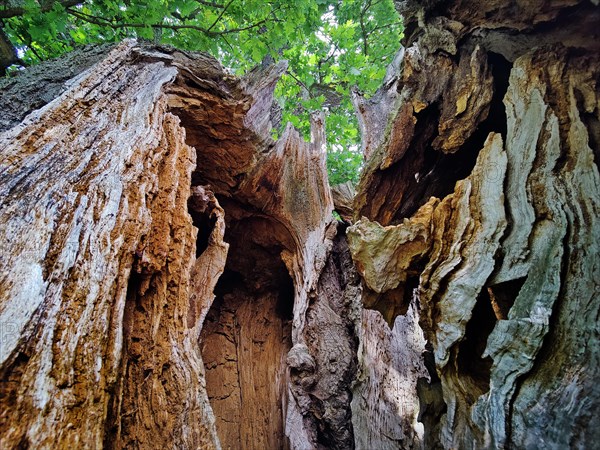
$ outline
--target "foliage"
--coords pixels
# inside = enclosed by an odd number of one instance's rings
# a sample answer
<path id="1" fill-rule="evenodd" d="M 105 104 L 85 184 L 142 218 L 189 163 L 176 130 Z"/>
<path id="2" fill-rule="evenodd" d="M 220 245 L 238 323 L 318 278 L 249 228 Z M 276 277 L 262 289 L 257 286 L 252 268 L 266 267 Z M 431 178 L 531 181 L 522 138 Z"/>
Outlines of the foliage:
<path id="1" fill-rule="evenodd" d="M 328 165 L 332 184 L 349 180 L 356 182 L 362 164 L 356 120 L 348 91 L 354 86 L 367 95 L 374 93 L 383 78 L 386 66 L 399 46 L 402 27 L 391 0 L 149 0 L 0 0 L 0 30 L 4 30 L 17 52 L 22 64 L 30 64 L 66 53 L 81 44 L 117 41 L 127 37 L 135 37 L 172 45 L 185 50 L 200 50 L 209 52 L 238 75 L 267 59 L 289 60 L 289 70 L 277 86 L 276 97 L 283 109 L 282 128 L 289 120 L 308 137 L 310 112 L 325 109 L 328 141 Z"/>

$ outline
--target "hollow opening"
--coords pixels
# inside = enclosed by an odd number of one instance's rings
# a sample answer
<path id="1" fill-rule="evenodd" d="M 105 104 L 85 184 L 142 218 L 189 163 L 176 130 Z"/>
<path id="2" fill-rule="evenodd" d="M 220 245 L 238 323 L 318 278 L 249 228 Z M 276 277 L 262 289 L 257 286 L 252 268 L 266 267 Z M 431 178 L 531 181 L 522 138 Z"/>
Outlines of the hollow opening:
<path id="1" fill-rule="evenodd" d="M 229 221 L 224 238 L 230 245 L 226 268 L 215 289 L 215 300 L 207 315 L 201 334 L 201 351 L 206 370 L 206 387 L 216 421 L 217 431 L 223 449 L 243 449 L 288 448 L 284 432 L 286 401 L 286 356 L 291 346 L 291 327 L 294 298 L 294 285 L 280 256 L 282 246 L 278 238 L 283 231 L 275 224 L 267 219 L 250 217 Z"/>
<path id="2" fill-rule="evenodd" d="M 489 51 L 488 60 L 493 77 L 494 89 L 487 118 L 481 122 L 477 128 L 456 153 L 446 154 L 431 148 L 431 140 L 424 149 L 423 165 L 416 183 L 407 195 L 407 199 L 402 205 L 394 218 L 395 222 L 411 215 L 432 196 L 442 198 L 453 192 L 456 182 L 469 176 L 475 165 L 479 153 L 483 146 L 490 132 L 500 133 L 505 140 L 507 128 L 506 113 L 503 99 L 507 91 L 512 64 L 501 55 Z M 426 121 L 436 121 L 434 117 L 426 117 Z"/>
<path id="3" fill-rule="evenodd" d="M 489 357 L 483 357 L 488 338 L 495 326 L 497 321 L 507 319 L 509 311 L 526 279 L 524 277 L 498 284 L 482 289 L 466 327 L 464 339 L 460 343 L 455 354 L 455 358 L 458 378 L 462 380 L 463 389 L 466 400 L 471 405 L 475 403 L 480 396 L 489 391 L 491 370 L 493 360 Z"/>
<path id="4" fill-rule="evenodd" d="M 588 145 L 592 150 L 595 164 L 600 168 L 600 112 L 597 106 L 594 111 L 589 112 L 585 106 L 585 96 L 580 90 L 575 88 L 574 91 L 575 98 L 577 102 L 577 108 L 579 111 L 581 120 L 585 126 L 588 132 Z M 596 85 L 600 85 L 600 75 L 599 78 L 596 82 Z"/>
<path id="5" fill-rule="evenodd" d="M 287 401 L 287 374 L 286 357 L 291 345 L 291 327 L 295 292 L 293 282 L 280 255 L 283 249 L 291 249 L 295 246 L 287 229 L 248 202 L 246 198 L 238 202 L 233 194 L 245 178 L 255 156 L 254 134 L 246 129 L 236 110 L 209 92 L 202 97 L 203 107 L 197 107 L 194 98 L 182 108 L 180 100 L 174 101 L 170 111 L 180 118 L 182 127 L 186 129 L 186 143 L 195 149 L 198 165 L 192 173 L 192 193 L 188 207 L 194 226 L 198 228 L 196 256 L 200 256 L 210 244 L 210 237 L 216 223 L 216 217 L 205 207 L 206 200 L 198 186 L 215 195 L 225 214 L 225 240 L 229 245 L 225 269 L 214 289 L 215 298 L 204 320 L 200 337 L 200 348 L 205 368 L 207 393 L 216 421 L 216 428 L 222 449 L 286 449 L 288 445 L 284 430 Z M 177 92 L 177 96 L 187 95 L 187 89 L 195 90 L 194 81 L 182 76 L 178 81 L 185 89 Z"/>
<path id="6" fill-rule="evenodd" d="M 402 158 L 383 170 L 378 170 L 373 173 L 372 185 L 385 200 L 385 208 L 383 208 L 384 203 L 366 204 L 360 214 L 377 221 L 383 225 L 388 225 L 411 215 L 423 204 L 423 194 L 427 184 L 424 179 L 435 163 L 436 157 L 431 148 L 431 144 L 438 134 L 437 129 L 440 113 L 438 103 L 433 103 L 414 115 L 417 119 L 411 143 L 410 150 L 406 152 Z"/>
<path id="7" fill-rule="evenodd" d="M 196 258 L 198 258 L 208 247 L 210 236 L 216 224 L 217 220 L 216 216 L 212 213 L 207 211 L 200 211 L 188 205 L 188 211 L 192 219 L 194 225 L 198 230 L 196 242 Z"/>
<path id="8" fill-rule="evenodd" d="M 504 320 L 508 318 L 508 314 L 516 299 L 527 277 L 522 277 L 517 279 L 507 281 L 488 287 L 487 290 L 490 300 L 491 305 L 497 320 Z"/>
<path id="9" fill-rule="evenodd" d="M 492 361 L 490 357 L 482 357 L 487 344 L 487 339 L 496 324 L 496 317 L 493 310 L 487 289 L 482 289 L 474 308 L 470 319 L 467 324 L 464 339 L 460 342 L 456 356 L 456 364 L 458 377 L 463 381 L 465 399 L 470 405 L 474 404 L 478 397 L 489 391 Z"/>
<path id="10" fill-rule="evenodd" d="M 493 93 L 487 118 L 480 123 L 475 131 L 466 140 L 457 152 L 446 154 L 433 148 L 432 143 L 438 135 L 437 125 L 440 117 L 439 105 L 433 103 L 415 115 L 417 120 L 410 150 L 402 159 L 377 175 L 378 190 L 393 193 L 387 200 L 386 214 L 380 213 L 372 219 L 379 221 L 383 224 L 397 223 L 412 215 L 432 196 L 442 198 L 453 192 L 456 182 L 469 176 L 474 167 L 479 153 L 490 132 L 500 133 L 505 139 L 507 130 L 506 112 L 503 100 L 507 91 L 512 64 L 501 55 L 489 51 L 488 60 L 493 77 Z M 390 216 L 386 217 L 390 210 L 394 213 Z"/>

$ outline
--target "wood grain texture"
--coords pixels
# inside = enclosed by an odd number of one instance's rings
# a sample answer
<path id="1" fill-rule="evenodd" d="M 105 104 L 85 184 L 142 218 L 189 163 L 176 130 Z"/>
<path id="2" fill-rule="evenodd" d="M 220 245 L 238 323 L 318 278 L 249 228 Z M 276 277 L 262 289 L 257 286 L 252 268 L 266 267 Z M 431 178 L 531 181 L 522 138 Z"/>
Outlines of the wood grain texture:
<path id="1" fill-rule="evenodd" d="M 396 71 L 397 88 L 382 87 L 379 97 L 393 99 L 386 117 L 368 104 L 361 112 L 370 129 L 388 129 L 389 136 L 367 149 L 369 156 L 354 206 L 356 223 L 348 231 L 350 249 L 363 282 L 365 306 L 380 310 L 390 325 L 398 314 L 404 315 L 414 288 L 419 301 L 418 320 L 428 344 L 424 355 L 415 354 L 403 362 L 410 367 L 425 363 L 429 376 L 410 375 L 409 387 L 419 398 L 419 419 L 424 425 L 424 448 L 588 448 L 598 440 L 598 420 L 592 412 L 600 403 L 600 391 L 592 385 L 600 369 L 596 345 L 590 344 L 597 331 L 599 304 L 598 212 L 600 179 L 598 175 L 598 98 L 599 50 L 585 40 L 590 24 L 580 13 L 598 19 L 600 10 L 586 1 L 570 11 L 573 2 L 545 4 L 535 12 L 526 5 L 495 2 L 471 9 L 447 2 L 402 2 L 397 5 L 407 16 L 407 47 Z M 387 384 L 374 376 L 366 379 L 382 392 Z M 377 439 L 368 427 L 362 427 L 369 440 Z M 461 122 L 464 113 L 474 114 L 466 123 Z M 409 412 L 397 419 L 410 423 Z M 570 39 L 563 39 L 564 30 L 571 30 Z M 514 41 L 505 27 L 513 29 Z"/>
<path id="2" fill-rule="evenodd" d="M 261 66 L 241 78 L 230 76 L 212 57 L 126 41 L 113 48 L 93 51 L 78 65 L 52 79 L 47 94 L 32 84 L 39 72 L 3 85 L 0 102 L 19 101 L 31 91 L 31 101 L 8 109 L 0 138 L 0 444 L 4 448 L 211 448 L 372 449 L 413 448 L 593 448 L 600 439 L 598 319 L 600 312 L 600 96 L 600 41 L 595 38 L 600 8 L 588 0 L 488 3 L 404 0 L 395 2 L 405 18 L 406 35 L 377 95 L 367 100 L 354 91 L 366 162 L 355 198 L 349 186 L 330 192 L 325 169 L 323 115 L 314 114 L 311 143 L 289 125 L 277 142 L 270 137 L 274 87 L 287 63 Z M 343 223 L 332 218 L 334 207 L 342 213 Z"/>
<path id="3" fill-rule="evenodd" d="M 127 40 L 66 84 L 62 93 L 0 136 L 1 222 L 0 297 L 2 402 L 2 448 L 32 447 L 43 448 L 220 448 L 219 434 L 231 448 L 281 447 L 305 435 L 303 422 L 288 421 L 287 352 L 293 343 L 302 342 L 310 290 L 315 289 L 336 233 L 322 147 L 322 117 L 314 116 L 315 141 L 309 145 L 290 126 L 277 143 L 270 138 L 270 113 L 275 82 L 285 69 L 285 63 L 253 71 L 242 79 L 229 76 L 213 58 L 202 54 L 187 54 L 168 48 L 142 46 Z M 216 421 L 208 398 L 219 396 L 209 375 L 208 394 L 200 338 L 202 325 L 227 279 L 219 286 L 220 275 L 235 272 L 243 278 L 234 315 L 238 333 L 239 393 L 245 395 L 247 408 L 236 407 L 238 438 L 230 438 L 225 422 L 229 413 L 215 402 Z M 205 354 L 214 356 L 210 363 L 227 356 L 227 348 L 214 347 Z"/>

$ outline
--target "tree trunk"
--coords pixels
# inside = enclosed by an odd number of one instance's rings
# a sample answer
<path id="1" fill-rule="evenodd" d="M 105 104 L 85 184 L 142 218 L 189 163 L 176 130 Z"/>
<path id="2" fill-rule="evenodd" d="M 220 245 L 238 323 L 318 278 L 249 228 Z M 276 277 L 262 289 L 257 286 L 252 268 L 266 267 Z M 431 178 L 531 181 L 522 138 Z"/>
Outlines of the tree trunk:
<path id="1" fill-rule="evenodd" d="M 0 296 L 2 333 L 2 447 L 62 448 L 216 448 L 238 448 L 278 448 L 284 446 L 286 417 L 297 407 L 290 391 L 285 362 L 290 347 L 305 345 L 304 329 L 309 308 L 309 293 L 316 290 L 336 233 L 322 150 L 322 118 L 315 117 L 315 142 L 307 145 L 291 127 L 277 143 L 270 138 L 269 113 L 274 85 L 285 65 L 272 66 L 239 79 L 228 76 L 215 60 L 200 54 L 190 56 L 173 50 L 143 48 L 126 41 L 70 82 L 58 96 L 1 135 L 1 226 L 3 247 Z M 305 426 L 290 419 L 288 435 L 292 442 L 312 443 Z M 16 95 L 19 85 L 6 88 L 6 96 Z"/>
<path id="2" fill-rule="evenodd" d="M 599 39 L 592 39 L 600 16 L 599 8 L 587 0 L 544 2 L 406 1 L 396 2 L 406 24 L 406 38 L 378 93 L 370 100 L 353 93 L 363 137 L 366 164 L 353 205 L 351 185 L 329 190 L 325 168 L 323 116 L 313 116 L 313 141 L 307 144 L 290 125 L 277 142 L 270 137 L 274 85 L 287 67 L 282 63 L 254 70 L 242 78 L 231 77 L 209 56 L 126 42 L 115 47 L 95 48 L 36 68 L 1 84 L 0 201 L 0 445 L 4 448 L 240 448 L 249 449 L 546 448 L 592 448 L 600 438 L 597 327 L 600 291 L 600 156 Z M 345 221 L 331 217 L 335 207 Z"/>
<path id="3" fill-rule="evenodd" d="M 420 401 L 419 419 L 425 427 L 423 443 L 402 441 L 399 446 L 423 445 L 427 448 L 593 448 L 600 438 L 600 422 L 594 411 L 600 403 L 600 392 L 595 381 L 600 374 L 600 354 L 597 344 L 600 289 L 600 179 L 598 174 L 600 101 L 597 88 L 600 77 L 599 40 L 593 39 L 600 16 L 600 9 L 589 1 L 534 2 L 409 2 L 397 2 L 406 24 L 405 47 L 377 95 L 369 101 L 355 95 L 368 158 L 355 201 L 356 224 L 347 231 L 351 252 L 363 281 L 365 305 L 379 310 L 390 324 L 410 307 L 419 309 L 419 322 L 428 343 L 426 353 L 403 359 L 403 366 L 414 367 L 409 384 Z M 382 416 L 377 414 L 366 440 L 376 439 L 389 428 Z M 385 386 L 391 370 L 379 376 L 379 385 Z M 375 402 L 380 394 L 374 392 L 365 403 Z M 430 374 L 421 376 L 423 366 Z"/>

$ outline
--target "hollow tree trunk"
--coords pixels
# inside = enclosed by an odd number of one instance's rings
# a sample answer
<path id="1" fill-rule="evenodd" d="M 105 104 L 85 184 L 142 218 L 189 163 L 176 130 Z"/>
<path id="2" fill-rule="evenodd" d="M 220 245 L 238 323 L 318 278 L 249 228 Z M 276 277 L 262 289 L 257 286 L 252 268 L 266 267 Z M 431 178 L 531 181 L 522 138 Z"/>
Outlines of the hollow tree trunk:
<path id="1" fill-rule="evenodd" d="M 593 448 L 600 438 L 600 421 L 594 411 L 600 405 L 598 330 L 600 303 L 600 180 L 598 170 L 600 131 L 600 58 L 597 34 L 600 12 L 596 2 L 583 1 L 481 2 L 410 1 L 396 2 L 406 24 L 405 45 L 377 95 L 368 101 L 355 94 L 368 159 L 354 205 L 357 222 L 348 231 L 349 246 L 365 287 L 363 299 L 367 307 L 378 309 L 391 325 L 399 314 L 408 321 L 407 308 L 419 307 L 418 320 L 428 343 L 424 354 L 407 355 L 402 366 L 416 368 L 409 372 L 407 395 L 418 396 L 420 421 L 425 425 L 423 442 L 404 440 L 399 446 L 423 445 L 429 448 Z M 366 441 L 381 441 L 389 421 L 379 412 L 364 431 Z M 368 402 L 376 402 L 391 369 L 368 381 L 379 389 L 364 389 Z M 398 415 L 410 424 L 411 410 Z M 365 411 L 354 411 L 358 421 Z M 388 439 L 379 446 L 390 448 Z"/>
<path id="2" fill-rule="evenodd" d="M 347 187 L 333 190 L 338 210 L 351 227 L 332 219 L 333 202 L 324 168 L 322 116 L 313 117 L 313 142 L 308 144 L 289 126 L 277 143 L 270 138 L 272 93 L 285 64 L 263 67 L 240 79 L 230 76 L 209 56 L 125 42 L 115 47 L 95 48 L 31 70 L 16 79 L 2 80 L 0 133 L 0 445 L 4 448 L 364 448 L 592 448 L 598 440 L 599 356 L 597 343 L 600 284 L 600 179 L 597 166 L 600 153 L 599 40 L 593 38 L 600 14 L 593 1 L 455 2 L 396 2 L 406 24 L 405 47 L 398 53 L 379 92 L 369 101 L 354 93 L 367 163 L 352 208 Z"/>
<path id="3" fill-rule="evenodd" d="M 92 55 L 80 74 L 54 91 L 55 99 L 32 95 L 30 101 L 7 107 L 6 130 L 0 137 L 0 230 L 3 248 L 0 263 L 1 370 L 2 374 L 1 448 L 218 448 L 280 448 L 290 442 L 316 447 L 317 422 L 337 424 L 333 436 L 352 443 L 348 393 L 342 417 L 316 419 L 311 412 L 313 400 L 297 405 L 301 389 L 292 389 L 285 366 L 289 349 L 307 348 L 305 329 L 314 294 L 337 253 L 331 251 L 337 233 L 322 151 L 322 117 L 314 118 L 314 142 L 308 145 L 290 126 L 276 143 L 270 137 L 270 111 L 274 85 L 286 65 L 271 66 L 238 79 L 227 75 L 214 59 L 201 54 L 189 55 L 170 49 L 141 47 L 126 41 L 110 51 Z M 344 334 L 348 373 L 328 377 L 351 381 L 355 339 L 343 328 Z M 4 100 L 20 96 L 19 80 L 3 88 Z M 332 281 L 344 276 L 331 298 L 340 299 L 348 276 L 333 270 Z"/>

